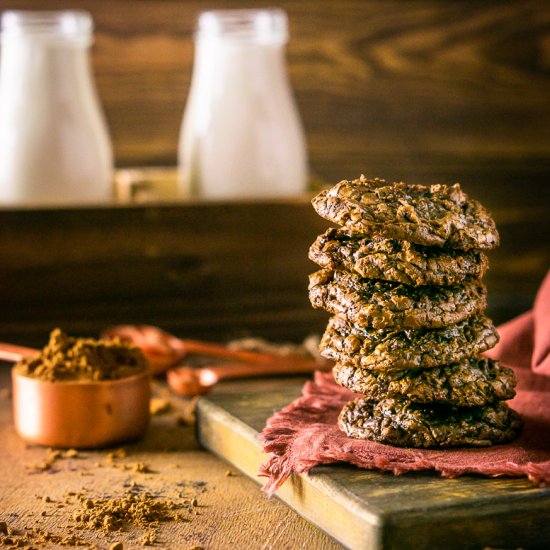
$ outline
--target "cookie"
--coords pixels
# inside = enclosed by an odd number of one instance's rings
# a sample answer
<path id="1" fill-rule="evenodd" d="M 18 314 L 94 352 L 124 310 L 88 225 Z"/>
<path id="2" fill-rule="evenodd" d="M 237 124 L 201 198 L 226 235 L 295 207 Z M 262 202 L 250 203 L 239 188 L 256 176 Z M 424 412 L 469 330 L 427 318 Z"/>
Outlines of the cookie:
<path id="1" fill-rule="evenodd" d="M 359 399 L 345 405 L 340 414 L 338 422 L 339 428 L 352 438 L 369 440 L 401 447 L 432 448 L 443 448 L 465 446 L 481 447 L 499 443 L 506 443 L 515 438 L 521 428 L 521 421 L 518 414 L 502 402 L 484 406 L 463 408 L 437 404 L 427 405 L 392 399 L 386 399 L 376 402 Z"/>
<path id="2" fill-rule="evenodd" d="M 423 368 L 431 368 L 464 360 L 494 347 L 498 341 L 498 334 L 491 320 L 483 315 L 476 315 L 461 322 L 438 329 L 376 329 L 354 325 L 338 317 L 331 317 L 321 341 L 319 349 L 322 356 L 333 361 L 364 369 L 377 369 L 398 370 Z"/>
<path id="3" fill-rule="evenodd" d="M 414 329 L 421 328 L 438 328 L 457 323 L 470 317 L 484 310 L 486 306 L 486 290 L 484 285 L 477 281 L 444 287 L 430 286 L 415 287 L 386 281 L 364 279 L 354 273 L 342 271 L 321 270 L 310 275 L 309 294 L 311 304 L 358 325 L 376 328 Z"/>
<path id="4" fill-rule="evenodd" d="M 476 201 L 470 199 L 461 189 L 459 184 L 426 186 L 401 183 L 389 185 L 383 180 L 376 179 L 370 180 L 363 176 L 353 181 L 343 180 L 331 188 L 321 192 L 311 201 L 319 216 L 370 238 L 381 237 L 409 241 L 417 244 L 429 246 L 445 246 L 462 250 L 475 249 L 491 249 L 498 245 L 499 237 L 495 224 L 489 212 Z"/>
<path id="5" fill-rule="evenodd" d="M 348 270 L 356 273 L 362 277 L 392 281 L 412 285 L 449 285 L 461 283 L 466 279 L 481 279 L 488 267 L 488 260 L 486 255 L 476 250 L 465 251 L 435 247 L 428 247 L 405 241 L 381 238 L 368 238 L 345 229 L 331 228 L 316 239 L 309 251 L 309 258 L 323 268 Z"/>
<path id="6" fill-rule="evenodd" d="M 486 358 L 471 358 L 463 362 L 427 369 L 395 371 L 379 371 L 367 370 L 347 365 L 337 364 L 333 370 L 334 377 L 337 383 L 373 401 L 379 401 L 386 398 L 393 398 L 418 403 L 444 403 L 464 407 L 479 406 L 513 398 L 515 394 L 516 379 L 512 370 L 502 366 L 497 361 Z"/>

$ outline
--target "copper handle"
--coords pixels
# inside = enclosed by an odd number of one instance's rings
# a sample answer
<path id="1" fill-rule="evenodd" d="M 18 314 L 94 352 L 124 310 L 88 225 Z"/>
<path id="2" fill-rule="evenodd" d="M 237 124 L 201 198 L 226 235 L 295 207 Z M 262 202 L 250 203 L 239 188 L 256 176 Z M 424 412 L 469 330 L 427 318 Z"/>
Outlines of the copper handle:
<path id="1" fill-rule="evenodd" d="M 322 362 L 306 358 L 287 357 L 266 363 L 254 364 L 232 363 L 208 367 L 197 368 L 189 367 L 178 367 L 169 370 L 167 374 L 168 383 L 173 390 L 183 395 L 190 396 L 204 393 L 221 380 L 228 379 L 287 374 L 308 374 L 318 370 L 330 370 L 334 364 L 326 361 Z"/>
<path id="2" fill-rule="evenodd" d="M 183 358 L 191 354 L 222 358 L 247 363 L 273 362 L 274 358 L 273 354 L 241 350 L 232 350 L 223 345 L 188 339 L 181 339 L 157 327 L 146 325 L 118 325 L 103 332 L 103 337 L 111 339 L 115 337 L 119 337 L 132 343 L 141 349 L 151 365 L 151 369 L 154 374 L 159 374 L 179 364 Z"/>
<path id="3" fill-rule="evenodd" d="M 11 362 L 17 362 L 21 360 L 32 356 L 39 352 L 38 350 L 31 348 L 5 343 L 0 343 L 0 360 Z"/>
<path id="4" fill-rule="evenodd" d="M 242 350 L 234 350 L 223 345 L 194 340 L 179 340 L 180 345 L 185 355 L 190 354 L 204 355 L 214 357 L 229 359 L 245 363 L 267 363 L 272 362 L 274 358 L 274 354 Z"/>

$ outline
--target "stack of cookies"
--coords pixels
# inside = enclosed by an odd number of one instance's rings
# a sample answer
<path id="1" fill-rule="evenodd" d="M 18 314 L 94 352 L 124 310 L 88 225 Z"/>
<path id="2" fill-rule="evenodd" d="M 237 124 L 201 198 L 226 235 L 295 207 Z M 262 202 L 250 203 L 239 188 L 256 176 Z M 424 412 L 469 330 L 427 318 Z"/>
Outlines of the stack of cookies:
<path id="1" fill-rule="evenodd" d="M 492 321 L 483 315 L 486 305 L 486 289 L 481 280 L 488 266 L 487 256 L 482 252 L 498 245 L 498 233 L 490 214 L 476 201 L 469 199 L 459 186 L 433 185 L 429 187 L 402 183 L 387 185 L 383 180 L 362 178 L 352 181 L 343 181 L 312 199 L 317 214 L 342 227 L 328 229 L 310 248 L 310 258 L 323 268 L 310 276 L 309 294 L 312 305 L 333 314 L 319 347 L 323 356 L 335 361 L 334 374 L 336 382 L 363 397 L 346 404 L 340 415 L 339 426 L 348 436 L 400 446 L 426 448 L 460 446 L 483 446 L 509 441 L 515 437 L 520 427 L 519 416 L 502 401 L 514 397 L 515 378 L 512 371 L 493 360 L 478 355 L 497 344 L 498 336 Z"/>

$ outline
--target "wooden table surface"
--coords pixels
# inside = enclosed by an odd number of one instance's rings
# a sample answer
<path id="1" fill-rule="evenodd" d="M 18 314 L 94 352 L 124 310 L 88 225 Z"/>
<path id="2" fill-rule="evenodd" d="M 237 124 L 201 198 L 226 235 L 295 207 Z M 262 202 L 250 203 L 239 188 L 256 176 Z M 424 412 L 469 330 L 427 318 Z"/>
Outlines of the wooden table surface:
<path id="1" fill-rule="evenodd" d="M 110 461 L 108 455 L 113 449 L 80 452 L 77 457 L 56 459 L 49 470 L 41 471 L 36 468 L 48 457 L 48 448 L 26 445 L 16 434 L 12 425 L 11 400 L 5 389 L 9 387 L 9 367 L 3 365 L 0 369 L 0 521 L 5 521 L 12 529 L 23 530 L 27 527 L 37 527 L 56 534 L 67 534 L 72 523 L 70 516 L 79 506 L 73 497 L 65 502 L 67 492 L 82 493 L 88 497 L 119 496 L 127 492 L 132 482 L 138 483 L 141 489 L 179 502 L 181 492 L 196 495 L 198 505 L 187 522 L 161 523 L 156 548 L 185 549 L 199 548 L 210 549 L 335 549 L 341 547 L 276 499 L 268 499 L 254 483 L 214 456 L 199 448 L 192 425 L 178 425 L 177 419 L 189 404 L 170 393 L 166 387 L 156 383 L 154 393 L 170 402 L 172 409 L 165 414 L 154 416 L 144 440 L 124 446 L 127 456 Z M 75 534 L 100 549 L 107 549 L 113 542 L 122 541 L 125 548 L 144 548 L 138 539 L 148 531 L 141 528 L 132 528 L 124 532 L 106 534 L 101 531 L 77 530 Z M 224 384 L 223 390 L 242 391 L 248 386 L 246 382 Z M 135 473 L 134 465 L 141 462 L 149 467 L 150 473 Z M 280 380 L 265 382 L 275 386 L 286 383 Z M 39 547 L 58 548 L 54 544 Z M 52 502 L 45 501 L 46 495 Z"/>
<path id="2" fill-rule="evenodd" d="M 155 324 L 180 336 L 223 341 L 238 336 L 260 336 L 276 341 L 299 341 L 311 333 L 321 333 L 328 319 L 325 312 L 312 310 L 307 298 L 307 273 L 316 269 L 307 259 L 307 247 L 328 225 L 311 210 L 308 196 L 297 200 L 268 203 L 181 203 L 93 208 L 0 210 L 1 297 L 0 331 L 3 340 L 26 345 L 43 346 L 49 330 L 58 325 L 73 335 L 96 335 L 107 326 L 120 323 Z M 127 447 L 128 456 L 120 461 L 124 464 L 147 463 L 153 472 L 142 474 L 114 467 L 107 462 L 108 451 L 84 452 L 77 458 L 64 458 L 55 462 L 51 471 L 36 473 L 31 466 L 46 458 L 46 449 L 26 446 L 13 432 L 9 400 L 0 399 L 0 520 L 18 529 L 36 525 L 55 533 L 65 532 L 71 507 L 60 508 L 37 497 L 48 496 L 56 502 L 68 491 L 87 491 L 90 496 L 120 495 L 132 481 L 172 499 L 183 481 L 206 481 L 206 493 L 197 495 L 200 506 L 190 522 L 166 525 L 160 529 L 159 548 L 286 548 L 329 549 L 338 547 L 333 541 L 275 499 L 268 500 L 253 482 L 241 476 L 226 476 L 228 466 L 198 447 L 193 428 L 176 426 L 176 412 L 154 418 L 145 440 Z M 489 290 L 489 314 L 499 323 L 527 309 L 549 265 L 547 199 L 550 188 L 525 185 L 522 194 L 511 197 L 495 187 L 486 197 L 476 193 L 495 213 L 503 244 L 491 254 L 491 268 L 486 279 Z M 105 549 L 118 538 L 129 548 L 138 548 L 142 529 L 110 537 L 81 531 L 79 535 Z M 9 384 L 8 367 L 0 367 L 0 388 Z M 247 389 L 244 382 L 232 386 L 237 392 Z M 170 398 L 174 406 L 184 406 L 175 396 Z"/>

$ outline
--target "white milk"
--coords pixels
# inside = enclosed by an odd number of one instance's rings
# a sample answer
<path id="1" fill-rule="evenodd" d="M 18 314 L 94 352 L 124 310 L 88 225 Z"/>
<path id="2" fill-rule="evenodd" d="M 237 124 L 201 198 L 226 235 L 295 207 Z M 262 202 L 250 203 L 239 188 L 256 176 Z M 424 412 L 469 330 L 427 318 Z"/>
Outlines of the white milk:
<path id="1" fill-rule="evenodd" d="M 95 90 L 88 54 L 91 42 L 92 22 L 89 14 L 82 12 L 5 12 L 2 17 L 2 37 L 0 83 L 0 204 L 91 202 L 108 200 L 112 195 L 112 149 L 105 122 Z"/>
<path id="2" fill-rule="evenodd" d="M 284 12 L 277 10 L 221 10 L 204 13 L 200 16 L 191 89 L 185 111 L 180 135 L 179 156 L 180 182 L 183 193 L 209 198 L 246 198 L 288 196 L 302 192 L 307 188 L 307 164 L 305 139 L 286 73 L 284 46 L 287 40 L 287 21 Z"/>

